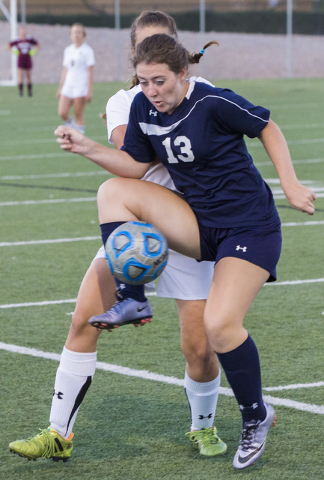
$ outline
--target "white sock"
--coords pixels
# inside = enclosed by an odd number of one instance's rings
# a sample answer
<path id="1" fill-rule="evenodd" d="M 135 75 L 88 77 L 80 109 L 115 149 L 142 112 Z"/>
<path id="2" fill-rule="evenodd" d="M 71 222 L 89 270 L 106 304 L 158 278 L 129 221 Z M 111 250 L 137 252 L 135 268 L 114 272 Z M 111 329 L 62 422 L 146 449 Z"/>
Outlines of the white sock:
<path id="1" fill-rule="evenodd" d="M 75 123 L 73 128 L 74 128 L 84 135 L 85 131 L 85 125 L 79 125 Z"/>
<path id="2" fill-rule="evenodd" d="M 50 426 L 55 430 L 63 437 L 67 439 L 72 431 L 78 410 L 91 383 L 95 371 L 96 365 L 97 353 L 79 353 L 68 350 L 64 346 L 56 376 L 50 416 Z"/>
<path id="3" fill-rule="evenodd" d="M 64 122 L 66 126 L 73 128 L 75 128 L 75 124 L 76 125 L 73 119 L 71 117 L 69 120 Z"/>
<path id="4" fill-rule="evenodd" d="M 189 404 L 191 412 L 191 431 L 195 430 L 199 430 L 203 427 L 212 427 L 214 420 L 218 397 L 221 373 L 212 381 L 204 383 L 196 382 L 189 377 L 186 372 L 184 381 L 185 391 Z"/>

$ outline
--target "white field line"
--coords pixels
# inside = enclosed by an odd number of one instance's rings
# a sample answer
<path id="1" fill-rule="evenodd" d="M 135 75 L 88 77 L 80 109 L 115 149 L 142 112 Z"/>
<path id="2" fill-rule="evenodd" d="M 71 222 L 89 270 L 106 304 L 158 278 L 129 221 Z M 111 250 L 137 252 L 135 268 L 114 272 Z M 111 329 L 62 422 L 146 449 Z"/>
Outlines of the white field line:
<path id="1" fill-rule="evenodd" d="M 0 203 L 0 206 L 10 206 L 29 205 L 49 204 L 62 203 L 86 202 L 95 201 L 98 199 L 95 197 L 83 197 L 83 198 L 61 199 L 50 199 L 42 200 L 18 201 L 4 202 Z"/>
<path id="2" fill-rule="evenodd" d="M 145 370 L 137 370 L 103 362 L 97 362 L 96 368 L 102 370 L 119 374 L 129 376 L 150 380 L 183 387 L 184 385 L 184 380 L 150 372 Z M 288 399 L 283 399 L 266 395 L 264 396 L 265 400 L 274 405 L 283 406 L 312 413 L 324 414 L 324 406 L 319 406 L 295 401 Z M 0 342 L 0 349 L 14 353 L 29 355 L 35 357 L 43 358 L 58 361 L 60 361 L 60 355 L 55 353 L 45 352 L 33 349 Z M 227 396 L 233 396 L 232 390 L 228 388 L 220 387 L 220 394 Z"/>
<path id="3" fill-rule="evenodd" d="M 290 145 L 302 145 L 313 144 L 322 143 L 324 142 L 324 138 L 316 138 L 315 139 L 311 139 L 291 140 L 287 140 L 287 144 Z M 255 142 L 251 141 L 253 142 L 247 142 L 247 146 L 248 148 L 259 147 L 263 147 L 263 144 L 260 142 Z"/>
<path id="4" fill-rule="evenodd" d="M 0 309 L 16 308 L 34 306 L 43 306 L 55 304 L 71 303 L 75 303 L 77 299 L 60 299 L 62 300 L 48 301 L 34 302 L 24 303 L 8 304 L 4 304 L 0 305 Z M 301 280 L 289 281 L 277 282 L 265 283 L 263 287 L 270 286 L 278 286 L 297 285 L 317 283 L 321 283 L 324 282 L 324 278 L 320 278 L 316 279 L 311 279 Z M 156 295 L 156 292 L 146 292 L 146 296 L 151 296 Z"/>
<path id="5" fill-rule="evenodd" d="M 19 308 L 23 307 L 38 306 L 42 306 L 64 304 L 76 303 L 76 298 L 72 299 L 66 299 L 50 301 L 32 302 L 26 303 L 6 304 L 0 305 L 0 309 Z M 145 293 L 146 296 L 156 296 L 156 291 L 152 292 L 150 291 Z"/>
<path id="6" fill-rule="evenodd" d="M 7 242 L 0 243 L 0 247 L 23 246 L 27 245 L 46 244 L 60 243 L 82 241 L 90 241 L 97 240 L 101 238 L 100 236 L 87 236 L 85 237 L 66 238 L 56 239 L 33 240 L 29 241 Z M 324 221 L 308 221 L 306 222 L 293 222 L 283 223 L 281 227 L 309 226 L 324 225 Z"/>
<path id="7" fill-rule="evenodd" d="M 56 136 L 55 138 L 54 134 L 52 138 L 36 139 L 27 139 L 19 140 L 19 142 L 16 141 L 18 140 L 6 140 L 2 141 L 3 146 L 4 145 L 17 145 L 18 142 L 20 145 L 27 144 L 39 144 L 52 143 L 56 143 Z M 91 138 L 94 140 L 106 140 L 108 136 L 92 136 Z"/>
<path id="8" fill-rule="evenodd" d="M 301 165 L 313 163 L 322 163 L 324 162 L 324 158 L 318 158 L 316 159 L 297 160 L 293 160 L 292 162 L 294 165 L 301 164 Z M 273 164 L 271 161 L 268 161 L 264 162 L 254 162 L 255 166 L 259 167 L 262 166 L 273 166 Z"/>
<path id="9" fill-rule="evenodd" d="M 59 153 L 38 154 L 18 155 L 14 155 L 0 156 L 0 161 L 4 161 L 8 160 L 12 161 L 13 160 L 22 160 L 39 159 L 50 158 L 63 157 L 61 156 L 68 157 L 68 156 L 72 158 L 72 157 L 70 153 L 59 152 Z"/>
<path id="10" fill-rule="evenodd" d="M 315 383 L 295 384 L 288 385 L 284 386 L 272 387 L 268 387 L 262 388 L 266 391 L 279 391 L 304 388 L 322 387 L 324 386 L 324 382 L 317 382 Z"/>
<path id="11" fill-rule="evenodd" d="M 34 175 L 4 176 L 0 177 L 0 180 L 20 180 L 25 179 L 23 180 L 36 179 L 42 179 L 59 178 L 82 177 L 94 176 L 101 175 L 109 175 L 109 172 L 108 172 L 104 170 L 97 170 L 99 171 L 83 172 L 70 173 L 48 174 Z"/>
<path id="12" fill-rule="evenodd" d="M 275 282 L 265 283 L 264 286 L 272 286 L 295 285 L 308 284 L 315 283 L 319 283 L 324 282 L 324 278 L 319 278 L 317 279 L 296 280 L 292 281 Z"/>
<path id="13" fill-rule="evenodd" d="M 277 195 L 273 195 L 273 196 L 275 200 L 286 199 L 286 197 L 283 193 L 282 195 L 278 194 Z M 316 193 L 316 198 L 324 198 L 324 193 Z"/>
<path id="14" fill-rule="evenodd" d="M 4 242 L 0 243 L 0 247 L 13 246 L 19 246 L 32 245 L 43 244 L 64 243 L 69 242 L 84 241 L 88 241 L 99 240 L 102 238 L 99 236 L 91 236 L 93 237 L 88 236 L 88 237 L 65 238 L 58 239 L 42 240 L 41 240 L 10 242 Z"/>

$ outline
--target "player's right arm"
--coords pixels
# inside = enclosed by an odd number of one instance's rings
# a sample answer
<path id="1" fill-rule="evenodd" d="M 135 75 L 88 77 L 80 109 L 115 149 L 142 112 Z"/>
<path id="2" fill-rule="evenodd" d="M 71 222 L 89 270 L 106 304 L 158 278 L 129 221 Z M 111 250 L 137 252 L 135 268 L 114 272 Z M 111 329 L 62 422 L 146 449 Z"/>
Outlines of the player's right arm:
<path id="1" fill-rule="evenodd" d="M 112 174 L 122 177 L 141 179 L 148 170 L 152 163 L 144 163 L 136 161 L 127 153 L 118 149 L 113 149 L 100 144 L 84 136 L 74 129 L 64 126 L 59 126 L 54 132 L 57 137 L 57 141 L 60 145 L 61 149 L 74 153 L 78 153 L 93 162 L 100 166 Z"/>

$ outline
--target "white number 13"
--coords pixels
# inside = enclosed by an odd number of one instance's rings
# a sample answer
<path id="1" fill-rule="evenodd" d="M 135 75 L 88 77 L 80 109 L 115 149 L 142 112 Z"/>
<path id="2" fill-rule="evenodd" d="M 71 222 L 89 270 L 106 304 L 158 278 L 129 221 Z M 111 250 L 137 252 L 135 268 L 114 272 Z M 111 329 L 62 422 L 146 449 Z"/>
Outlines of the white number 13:
<path id="1" fill-rule="evenodd" d="M 190 140 L 185 136 L 179 136 L 175 138 L 174 143 L 175 146 L 180 146 L 180 150 L 183 155 L 178 155 L 176 158 L 174 155 L 171 148 L 171 138 L 167 137 L 162 143 L 166 150 L 168 156 L 167 159 L 169 163 L 179 163 L 178 159 L 185 162 L 194 162 L 194 155 L 191 148 L 191 144 Z"/>

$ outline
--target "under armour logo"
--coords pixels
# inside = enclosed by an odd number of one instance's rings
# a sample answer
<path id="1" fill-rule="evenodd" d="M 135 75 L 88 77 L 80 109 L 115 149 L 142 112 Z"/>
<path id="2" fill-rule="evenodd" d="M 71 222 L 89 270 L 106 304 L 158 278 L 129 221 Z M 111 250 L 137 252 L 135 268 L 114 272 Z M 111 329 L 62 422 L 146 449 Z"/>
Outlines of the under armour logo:
<path id="1" fill-rule="evenodd" d="M 247 247 L 246 246 L 242 247 L 239 245 L 236 246 L 236 251 L 243 250 L 241 251 L 246 252 L 247 251 Z"/>
<path id="2" fill-rule="evenodd" d="M 64 395 L 62 391 L 61 393 L 60 391 L 56 393 L 54 389 L 53 396 L 54 396 L 56 395 L 58 399 L 63 399 L 62 395 L 63 396 Z"/>
<path id="3" fill-rule="evenodd" d="M 124 284 L 120 284 L 119 289 L 125 289 L 126 287 L 126 285 Z"/>
<path id="4" fill-rule="evenodd" d="M 239 405 L 239 409 L 243 411 L 244 410 L 249 409 L 253 409 L 253 410 L 257 408 L 258 408 L 258 403 L 254 403 L 250 406 L 248 406 L 244 407 L 243 405 Z"/>
<path id="5" fill-rule="evenodd" d="M 201 420 L 205 418 L 211 419 L 212 417 L 212 413 L 210 413 L 210 414 L 206 416 L 200 415 L 198 416 L 199 420 Z"/>
<path id="6" fill-rule="evenodd" d="M 157 113 L 159 112 L 151 110 L 149 111 L 149 115 L 157 116 Z"/>

